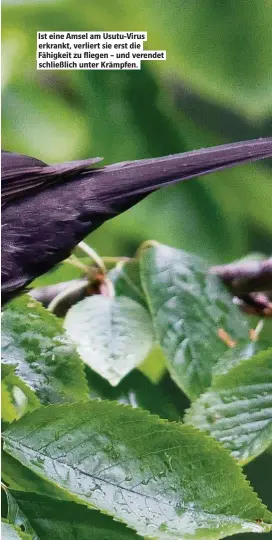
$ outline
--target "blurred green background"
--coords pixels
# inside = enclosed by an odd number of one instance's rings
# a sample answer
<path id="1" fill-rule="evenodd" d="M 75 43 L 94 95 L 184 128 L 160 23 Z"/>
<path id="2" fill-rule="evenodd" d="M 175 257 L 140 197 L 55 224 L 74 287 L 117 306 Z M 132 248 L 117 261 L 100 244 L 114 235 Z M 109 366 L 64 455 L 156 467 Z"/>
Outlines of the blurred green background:
<path id="1" fill-rule="evenodd" d="M 32 155 L 50 163 L 96 156 L 103 156 L 106 163 L 164 155 L 216 144 L 271 134 L 272 115 L 272 8 L 268 0 L 200 0 L 129 0 L 101 0 L 95 3 L 88 0 L 42 0 L 38 1 L 6 0 L 2 6 L 2 98 L 2 145 L 7 149 Z M 132 210 L 108 223 L 91 235 L 90 243 L 102 255 L 132 255 L 140 242 L 150 238 L 206 256 L 212 262 L 224 262 L 243 256 L 251 251 L 272 252 L 272 225 L 271 202 L 272 194 L 271 171 L 267 162 L 226 171 L 166 189 L 151 196 Z M 124 30 L 149 32 L 145 49 L 167 49 L 166 62 L 142 62 L 142 71 L 36 71 L 36 33 L 40 30 Z"/>
<path id="2" fill-rule="evenodd" d="M 270 0 L 186 0 L 132 0 L 125 2 L 118 0 L 91 0 L 17 1 L 5 0 L 2 6 L 2 144 L 7 149 L 32 155 L 50 163 L 96 156 L 105 157 L 105 163 L 159 156 L 211 145 L 268 135 L 272 132 L 272 11 Z M 263 162 L 226 171 L 163 190 L 151 196 L 130 211 L 106 224 L 89 238 L 90 244 L 102 255 L 132 255 L 140 242 L 150 238 L 200 254 L 213 262 L 226 262 L 256 250 L 270 255 L 272 246 L 272 188 L 270 163 Z M 84 71 L 36 71 L 36 32 L 45 30 L 97 31 L 108 30 L 148 31 L 147 49 L 167 49 L 167 62 L 143 62 L 141 71 L 92 72 Z M 271 507 L 271 456 L 267 453 L 245 468 L 256 490 Z"/>

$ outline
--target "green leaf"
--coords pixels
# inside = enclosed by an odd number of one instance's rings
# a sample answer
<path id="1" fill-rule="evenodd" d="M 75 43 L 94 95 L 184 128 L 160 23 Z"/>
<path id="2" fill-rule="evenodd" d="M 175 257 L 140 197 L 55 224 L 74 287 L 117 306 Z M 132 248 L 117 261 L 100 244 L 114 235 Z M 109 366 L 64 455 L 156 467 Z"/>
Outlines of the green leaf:
<path id="1" fill-rule="evenodd" d="M 142 288 L 140 272 L 140 266 L 139 261 L 135 260 L 125 261 L 119 262 L 113 269 L 108 272 L 107 276 L 112 282 L 114 286 L 116 296 L 126 296 L 136 301 L 144 307 L 147 308 L 147 303 L 145 294 Z M 161 348 L 157 346 L 153 347 L 153 348 L 145 359 L 143 363 L 138 366 L 138 369 L 148 377 L 152 383 L 157 383 L 165 373 L 166 367 L 165 357 Z"/>
<path id="2" fill-rule="evenodd" d="M 16 375 L 22 379 L 26 385 L 36 393 L 42 404 L 84 400 L 88 395 L 88 389 L 84 373 L 83 365 L 73 345 L 64 332 L 60 321 L 37 302 L 25 295 L 8 304 L 2 318 L 2 361 L 4 365 L 14 366 Z"/>
<path id="3" fill-rule="evenodd" d="M 142 364 L 139 365 L 138 368 L 152 383 L 157 384 L 161 380 L 167 369 L 165 356 L 161 348 L 157 345 L 155 345 L 150 352 Z"/>
<path id="4" fill-rule="evenodd" d="M 111 298 L 97 295 L 85 299 L 75 305 L 69 310 L 65 319 L 64 325 L 69 335 L 77 345 L 77 349 L 85 363 L 115 386 L 134 368 L 143 361 L 152 347 L 153 339 L 153 332 L 152 323 L 148 313 L 141 305 L 126 297 Z"/>
<path id="5" fill-rule="evenodd" d="M 13 418 L 19 418 L 28 411 L 31 411 L 41 406 L 39 401 L 33 390 L 19 377 L 14 373 L 15 367 L 7 365 L 2 365 L 2 373 L 6 374 L 3 379 L 3 383 L 4 383 L 9 392 L 10 396 L 12 396 L 12 402 L 14 406 L 16 416 Z M 5 412 L 5 404 L 3 404 L 4 410 Z"/>
<path id="6" fill-rule="evenodd" d="M 4 422 L 11 422 L 15 419 L 17 418 L 17 412 L 15 407 L 13 403 L 12 396 L 7 386 L 3 380 L 1 383 L 1 416 Z"/>
<path id="7" fill-rule="evenodd" d="M 268 448 L 272 440 L 272 347 L 268 350 L 261 352 L 248 359 L 242 358 L 241 362 L 233 367 L 225 374 L 216 376 L 210 389 L 194 402 L 186 415 L 186 422 L 194 425 L 199 428 L 207 431 L 224 445 L 241 464 L 245 464 L 260 454 Z"/>
<path id="8" fill-rule="evenodd" d="M 248 325 L 246 320 L 233 303 L 230 296 L 217 277 L 208 273 L 208 264 L 200 258 L 180 250 L 157 244 L 156 246 L 143 250 L 140 258 L 142 282 L 147 296 L 150 309 L 159 342 L 167 358 L 168 368 L 173 379 L 178 385 L 191 399 L 195 399 L 200 394 L 210 385 L 212 369 L 222 354 L 227 349 L 227 345 L 219 338 L 218 333 L 220 327 L 231 336 L 232 340 L 246 339 L 248 335 Z"/>
<path id="9" fill-rule="evenodd" d="M 25 533 L 19 528 L 9 523 L 6 520 L 2 520 L 1 525 L 1 531 L 3 539 L 8 540 L 32 540 L 31 536 Z"/>
<path id="10" fill-rule="evenodd" d="M 134 260 L 126 262 L 119 262 L 113 269 L 108 272 L 108 277 L 112 282 L 114 286 L 115 290 L 116 296 L 125 296 L 130 298 L 136 301 L 144 307 L 147 307 L 145 295 L 141 285 L 140 270 L 139 262 Z"/>
<path id="11" fill-rule="evenodd" d="M 72 498 L 67 491 L 61 489 L 52 483 L 44 479 L 15 459 L 10 455 L 4 451 L 2 453 L 2 465 L 1 469 L 3 480 L 10 489 L 24 491 L 32 491 L 44 495 L 60 499 L 71 500 Z"/>
<path id="12" fill-rule="evenodd" d="M 130 530 L 124 525 L 115 521 L 110 517 L 102 514 L 96 510 L 92 510 L 82 505 L 71 502 L 62 501 L 38 495 L 35 493 L 26 493 L 11 491 L 13 499 L 16 502 L 17 508 L 21 509 L 21 516 L 17 512 L 12 521 L 18 525 L 22 523 L 25 527 L 25 518 L 29 522 L 40 540 L 47 540 L 51 538 L 55 540 L 73 540 L 76 538 L 82 540 L 131 540 L 139 538 L 136 533 Z"/>
<path id="13" fill-rule="evenodd" d="M 92 401 L 85 403 L 41 408 L 29 414 L 10 426 L 4 434 L 4 444 L 6 451 L 38 474 L 66 489 L 79 500 L 112 515 L 116 519 L 123 521 L 140 534 L 154 538 L 190 539 L 194 536 L 218 539 L 241 531 L 261 532 L 271 530 L 272 516 L 261 503 L 245 479 L 242 472 L 225 449 L 214 440 L 192 427 L 163 421 L 139 409 L 134 409 L 111 402 Z"/>

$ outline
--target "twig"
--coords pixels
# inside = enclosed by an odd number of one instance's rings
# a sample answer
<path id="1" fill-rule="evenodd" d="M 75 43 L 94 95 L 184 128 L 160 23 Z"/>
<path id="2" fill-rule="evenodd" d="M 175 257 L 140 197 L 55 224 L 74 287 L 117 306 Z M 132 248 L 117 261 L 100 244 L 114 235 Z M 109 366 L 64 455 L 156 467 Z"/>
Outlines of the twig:
<path id="1" fill-rule="evenodd" d="M 29 291 L 29 294 L 36 300 L 42 303 L 47 308 L 53 300 L 61 294 L 67 292 L 68 288 L 73 287 L 73 293 L 72 298 L 74 302 L 78 301 L 84 296 L 84 292 L 88 289 L 89 281 L 85 278 L 80 278 L 69 281 L 43 287 L 35 288 Z"/>

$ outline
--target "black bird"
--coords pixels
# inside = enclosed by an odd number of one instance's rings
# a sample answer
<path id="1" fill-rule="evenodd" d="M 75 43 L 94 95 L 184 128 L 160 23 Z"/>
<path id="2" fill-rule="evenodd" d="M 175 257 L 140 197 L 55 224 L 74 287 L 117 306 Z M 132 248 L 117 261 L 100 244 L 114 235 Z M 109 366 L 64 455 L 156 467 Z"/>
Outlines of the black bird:
<path id="1" fill-rule="evenodd" d="M 50 166 L 41 161 L 31 157 L 9 152 L 2 152 L 2 303 L 6 302 L 23 290 L 32 280 L 51 269 L 53 266 L 69 256 L 72 250 L 85 236 L 109 219 L 130 208 L 150 193 L 164 186 L 184 180 L 255 160 L 272 157 L 272 138 L 267 138 L 218 146 L 164 157 L 120 163 L 99 168 L 94 167 L 101 159 L 95 158 Z"/>

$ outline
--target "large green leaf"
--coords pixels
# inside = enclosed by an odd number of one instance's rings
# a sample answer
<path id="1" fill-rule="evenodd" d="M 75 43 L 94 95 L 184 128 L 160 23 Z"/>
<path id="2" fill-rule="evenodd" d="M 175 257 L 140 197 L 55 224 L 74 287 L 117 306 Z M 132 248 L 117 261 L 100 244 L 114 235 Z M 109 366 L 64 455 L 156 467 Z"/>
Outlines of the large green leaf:
<path id="1" fill-rule="evenodd" d="M 139 538 L 136 533 L 128 529 L 125 525 L 118 523 L 108 516 L 102 514 L 96 510 L 92 510 L 82 505 L 71 502 L 62 501 L 38 495 L 35 493 L 24 493 L 16 491 L 12 491 L 8 496 L 9 508 L 9 521 L 16 524 L 18 526 L 23 525 L 30 535 L 29 524 L 40 540 L 47 540 L 51 538 L 55 540 L 72 540 L 76 539 L 83 540 L 131 540 Z"/>
<path id="2" fill-rule="evenodd" d="M 261 352 L 246 360 L 244 358 L 236 365 L 226 373 L 215 377 L 210 388 L 192 404 L 191 408 L 186 415 L 186 422 L 207 431 L 231 451 L 233 456 L 243 464 L 249 461 L 267 449 L 272 441 L 272 349 Z"/>
<path id="3" fill-rule="evenodd" d="M 22 379 L 37 395 L 42 404 L 70 401 L 85 400 L 88 396 L 88 388 L 84 373 L 83 365 L 74 347 L 63 330 L 60 322 L 57 318 L 28 296 L 23 296 L 8 304 L 2 318 L 2 361 L 4 365 L 14 366 L 16 375 Z"/>
<path id="4" fill-rule="evenodd" d="M 145 359 L 152 347 L 153 341 L 153 332 L 152 323 L 148 313 L 141 305 L 127 297 L 120 297 L 112 298 L 99 295 L 95 295 L 75 304 L 68 312 L 65 319 L 64 325 L 69 335 L 77 345 L 77 349 L 85 363 L 115 386 L 133 369 Z"/>
<path id="5" fill-rule="evenodd" d="M 162 245 L 158 244 L 143 251 L 140 259 L 143 286 L 146 292 L 151 313 L 159 341 L 167 358 L 169 370 L 172 377 L 190 398 L 194 399 L 210 385 L 212 369 L 222 354 L 228 347 L 219 337 L 218 333 L 221 328 L 229 334 L 232 340 L 246 339 L 248 335 L 248 328 L 247 321 L 232 302 L 231 296 L 227 292 L 217 277 L 208 273 L 208 264 L 199 257 Z"/>
<path id="6" fill-rule="evenodd" d="M 18 459 L 33 471 L 66 489 L 78 499 L 110 514 L 135 529 L 142 535 L 164 539 L 186 539 L 207 537 L 217 539 L 241 531 L 266 531 L 271 528 L 272 516 L 260 502 L 245 479 L 240 469 L 228 453 L 217 442 L 190 426 L 168 423 L 150 415 L 144 411 L 113 403 L 91 401 L 84 404 L 54 406 L 38 409 L 10 426 L 4 434 L 4 444 L 6 451 Z"/>

